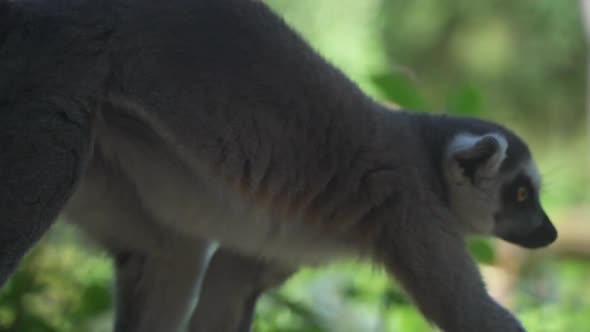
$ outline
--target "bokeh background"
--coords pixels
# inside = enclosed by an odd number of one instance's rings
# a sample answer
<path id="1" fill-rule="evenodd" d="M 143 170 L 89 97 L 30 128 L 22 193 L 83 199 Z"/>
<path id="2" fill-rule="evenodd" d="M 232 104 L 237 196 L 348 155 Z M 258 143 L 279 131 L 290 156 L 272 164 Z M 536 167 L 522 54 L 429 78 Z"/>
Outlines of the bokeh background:
<path id="1" fill-rule="evenodd" d="M 417 111 L 443 112 L 492 119 L 516 130 L 529 141 L 545 179 L 543 202 L 559 229 L 561 236 L 555 246 L 532 253 L 498 241 L 477 239 L 470 242 L 494 297 L 515 311 L 531 332 L 590 331 L 590 114 L 588 106 L 588 38 L 582 2 L 574 0 L 485 0 L 266 0 L 326 58 L 340 68 L 375 98 Z M 103 251 L 89 244 L 74 227 L 58 224 L 30 254 L 7 286 L 0 293 L 0 331 L 29 332 L 110 332 L 112 315 L 111 263 Z M 396 284 L 389 281 L 379 268 L 357 262 L 345 262 L 320 270 L 304 269 L 281 288 L 266 295 L 259 303 L 254 332 L 291 332 L 434 331 L 408 301 Z"/>

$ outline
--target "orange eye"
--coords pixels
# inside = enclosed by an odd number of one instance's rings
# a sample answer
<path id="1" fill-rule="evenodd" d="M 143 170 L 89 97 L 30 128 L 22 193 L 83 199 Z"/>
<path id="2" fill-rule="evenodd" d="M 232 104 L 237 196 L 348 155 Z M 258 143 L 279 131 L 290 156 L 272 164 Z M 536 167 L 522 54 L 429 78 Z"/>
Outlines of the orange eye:
<path id="1" fill-rule="evenodd" d="M 519 187 L 517 193 L 517 200 L 518 202 L 522 202 L 526 200 L 528 197 L 528 192 L 527 188 L 523 187 Z"/>

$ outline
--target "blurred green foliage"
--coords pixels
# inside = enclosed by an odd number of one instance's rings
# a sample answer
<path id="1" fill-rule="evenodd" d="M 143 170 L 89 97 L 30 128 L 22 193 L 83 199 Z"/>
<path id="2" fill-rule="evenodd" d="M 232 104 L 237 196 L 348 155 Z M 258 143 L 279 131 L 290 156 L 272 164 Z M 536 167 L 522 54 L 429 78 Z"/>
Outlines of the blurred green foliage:
<path id="1" fill-rule="evenodd" d="M 539 160 L 550 184 L 542 199 L 552 213 L 566 211 L 575 206 L 590 205 L 590 182 L 588 137 L 582 125 L 584 121 L 586 49 L 578 6 L 574 1 L 532 0 L 508 2 L 501 0 L 476 1 L 468 0 L 268 0 L 270 4 L 325 57 L 344 71 L 366 91 L 378 99 L 395 102 L 407 108 L 490 118 L 507 124 L 525 134 Z M 81 244 L 80 236 L 69 227 L 60 225 L 29 255 L 11 281 L 0 293 L 0 331 L 21 332 L 89 332 L 110 331 L 112 313 L 110 261 L 101 252 Z M 379 268 L 355 262 L 339 264 L 320 270 L 303 270 L 280 289 L 270 293 L 259 302 L 255 323 L 255 332 L 388 331 L 433 332 L 396 283 L 391 282 Z M 514 296 L 514 308 L 531 332 L 590 331 L 590 266 L 587 260 L 558 260 L 544 259 L 523 269 Z M 470 249 L 482 264 L 494 264 L 496 257 L 495 247 L 490 240 L 477 239 L 470 242 Z"/>
<path id="2" fill-rule="evenodd" d="M 109 331 L 110 323 L 105 324 L 105 317 L 109 317 L 112 306 L 111 293 L 111 267 L 108 258 L 103 254 L 79 242 L 83 238 L 71 226 L 59 225 L 25 258 L 20 267 L 0 293 L 0 331 L 21 332 L 52 332 Z"/>

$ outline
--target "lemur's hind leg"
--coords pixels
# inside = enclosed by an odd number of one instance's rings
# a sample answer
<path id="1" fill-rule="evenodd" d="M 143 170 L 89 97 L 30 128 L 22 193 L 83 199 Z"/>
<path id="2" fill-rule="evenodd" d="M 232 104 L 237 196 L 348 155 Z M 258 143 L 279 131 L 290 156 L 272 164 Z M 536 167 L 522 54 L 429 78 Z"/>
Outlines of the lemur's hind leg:
<path id="1" fill-rule="evenodd" d="M 15 269 L 23 256 L 38 240 L 54 221 L 73 191 L 89 154 L 91 143 L 91 135 L 92 117 L 87 113 L 77 109 L 65 109 L 49 102 L 42 102 L 22 104 L 3 102 L 0 106 L 1 119 L 0 124 L 0 287 Z"/>
<path id="2" fill-rule="evenodd" d="M 131 179 L 114 163 L 104 158 L 101 146 L 97 145 L 91 161 L 85 172 L 78 189 L 69 202 L 64 212 L 65 219 L 80 226 L 113 254 L 115 261 L 116 283 L 116 299 L 115 332 L 177 332 L 189 316 L 194 306 L 194 301 L 214 247 L 210 242 L 199 238 L 188 237 L 160 225 L 148 211 L 144 208 Z"/>
<path id="3" fill-rule="evenodd" d="M 242 256 L 225 248 L 220 248 L 213 257 L 205 277 L 197 306 L 189 325 L 189 332 L 249 332 L 254 314 L 256 303 L 261 294 L 271 288 L 279 286 L 292 274 L 293 270 L 281 267 L 275 264 L 252 258 Z"/>
<path id="4" fill-rule="evenodd" d="M 189 246 L 180 246 L 176 248 L 172 248 L 162 256 L 157 256 L 139 252 L 123 251 L 115 254 L 117 300 L 116 311 L 115 332 L 172 332 L 179 331 L 189 316 L 207 264 L 209 245 L 204 242 L 200 244 L 193 243 Z"/>

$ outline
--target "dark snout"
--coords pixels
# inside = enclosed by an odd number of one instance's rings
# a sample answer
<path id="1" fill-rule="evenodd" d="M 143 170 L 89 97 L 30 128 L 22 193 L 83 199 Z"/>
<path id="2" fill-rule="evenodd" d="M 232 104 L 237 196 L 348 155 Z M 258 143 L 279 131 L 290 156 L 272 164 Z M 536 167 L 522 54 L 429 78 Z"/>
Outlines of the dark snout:
<path id="1" fill-rule="evenodd" d="M 557 231 L 553 224 L 545 213 L 543 213 L 542 221 L 541 225 L 537 227 L 530 232 L 525 234 L 512 234 L 500 235 L 499 237 L 506 241 L 520 246 L 525 248 L 534 249 L 543 247 L 547 246 L 552 243 L 557 239 Z"/>

